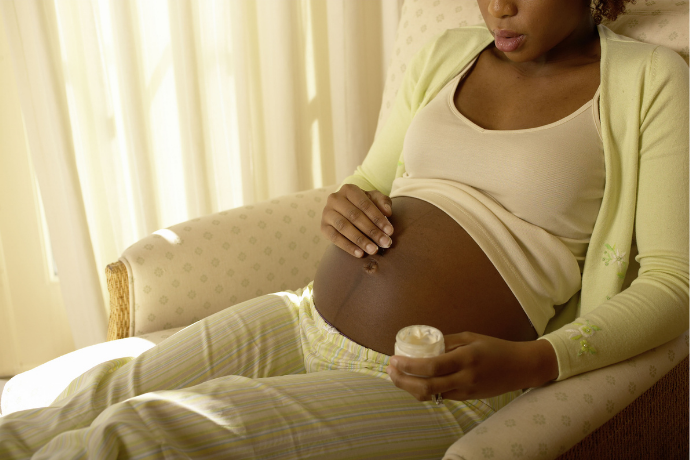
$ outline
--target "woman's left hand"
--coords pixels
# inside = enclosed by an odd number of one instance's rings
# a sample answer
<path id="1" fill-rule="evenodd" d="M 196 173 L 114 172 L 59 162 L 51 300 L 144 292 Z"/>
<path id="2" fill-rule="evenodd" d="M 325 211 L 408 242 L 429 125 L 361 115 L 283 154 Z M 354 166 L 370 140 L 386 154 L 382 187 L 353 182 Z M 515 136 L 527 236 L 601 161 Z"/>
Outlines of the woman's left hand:
<path id="1" fill-rule="evenodd" d="M 443 336 L 447 352 L 434 358 L 411 358 L 399 356 L 392 357 L 387 372 L 395 385 L 411 394 L 420 401 L 432 400 L 432 395 L 441 394 L 445 399 L 458 400 L 479 399 L 496 396 L 511 391 L 539 386 L 558 377 L 558 368 L 556 355 L 550 343 L 545 340 L 539 340 L 523 342 L 513 342 L 470 332 Z"/>

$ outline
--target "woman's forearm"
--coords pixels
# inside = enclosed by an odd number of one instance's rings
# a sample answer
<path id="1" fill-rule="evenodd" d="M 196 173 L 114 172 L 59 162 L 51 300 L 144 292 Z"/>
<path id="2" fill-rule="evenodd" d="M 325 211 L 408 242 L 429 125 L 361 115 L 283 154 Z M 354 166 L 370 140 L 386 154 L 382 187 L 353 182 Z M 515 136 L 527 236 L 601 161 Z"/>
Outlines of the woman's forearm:
<path id="1" fill-rule="evenodd" d="M 392 356 L 387 371 L 391 379 L 396 386 L 407 391 L 421 401 L 431 400 L 432 395 L 442 394 L 444 398 L 456 400 L 478 399 L 497 396 L 508 392 L 542 385 L 557 378 L 559 373 L 556 354 L 551 344 L 545 340 L 515 342 L 469 332 L 445 335 L 446 353 L 434 358 L 412 358 L 400 356 Z"/>
<path id="2" fill-rule="evenodd" d="M 546 340 L 536 340 L 531 342 L 527 342 L 529 357 L 532 358 L 528 360 L 533 363 L 531 373 L 535 381 L 529 387 L 537 387 L 549 382 L 557 379 L 559 375 L 557 356 L 552 344 Z"/>

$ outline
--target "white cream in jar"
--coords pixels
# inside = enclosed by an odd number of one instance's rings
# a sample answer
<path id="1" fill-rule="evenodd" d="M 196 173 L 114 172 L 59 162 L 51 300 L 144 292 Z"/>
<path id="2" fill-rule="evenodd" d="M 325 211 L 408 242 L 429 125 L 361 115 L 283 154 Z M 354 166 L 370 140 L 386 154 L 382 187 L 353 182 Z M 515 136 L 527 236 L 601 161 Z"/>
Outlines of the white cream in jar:
<path id="1" fill-rule="evenodd" d="M 414 325 L 403 328 L 396 334 L 395 355 L 416 358 L 425 358 L 434 357 L 444 353 L 445 349 L 444 337 L 440 330 L 430 326 L 420 325 Z"/>

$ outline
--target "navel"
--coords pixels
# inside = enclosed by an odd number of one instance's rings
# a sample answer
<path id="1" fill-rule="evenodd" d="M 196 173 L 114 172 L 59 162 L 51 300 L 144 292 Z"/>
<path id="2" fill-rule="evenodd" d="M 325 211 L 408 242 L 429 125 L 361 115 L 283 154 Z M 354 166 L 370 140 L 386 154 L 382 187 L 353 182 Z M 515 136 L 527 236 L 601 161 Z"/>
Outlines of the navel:
<path id="1" fill-rule="evenodd" d="M 378 263 L 375 259 L 371 258 L 370 258 L 365 261 L 364 267 L 364 271 L 369 274 L 371 274 L 375 273 L 378 269 Z"/>

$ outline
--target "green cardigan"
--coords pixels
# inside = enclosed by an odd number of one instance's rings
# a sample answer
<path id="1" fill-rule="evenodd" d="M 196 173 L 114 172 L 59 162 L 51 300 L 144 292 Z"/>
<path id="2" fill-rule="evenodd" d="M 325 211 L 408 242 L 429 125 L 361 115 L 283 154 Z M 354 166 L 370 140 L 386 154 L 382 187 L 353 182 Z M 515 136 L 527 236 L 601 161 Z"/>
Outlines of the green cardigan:
<path id="1" fill-rule="evenodd" d="M 602 203 L 591 238 L 584 266 L 581 292 L 565 306 L 558 308 L 543 337 L 553 345 L 558 358 L 559 380 L 627 359 L 673 339 L 688 329 L 688 67 L 679 55 L 664 47 L 642 43 L 615 33 L 600 25 L 601 55 L 600 117 L 606 168 L 606 184 Z M 423 48 L 410 62 L 392 110 L 363 163 L 344 183 L 352 183 L 366 190 L 376 189 L 388 195 L 395 179 L 405 172 L 402 154 L 405 134 L 412 119 L 436 94 L 494 39 L 485 27 L 476 26 L 449 30 Z M 636 278 L 628 288 L 622 289 L 635 239 L 640 268 Z"/>

